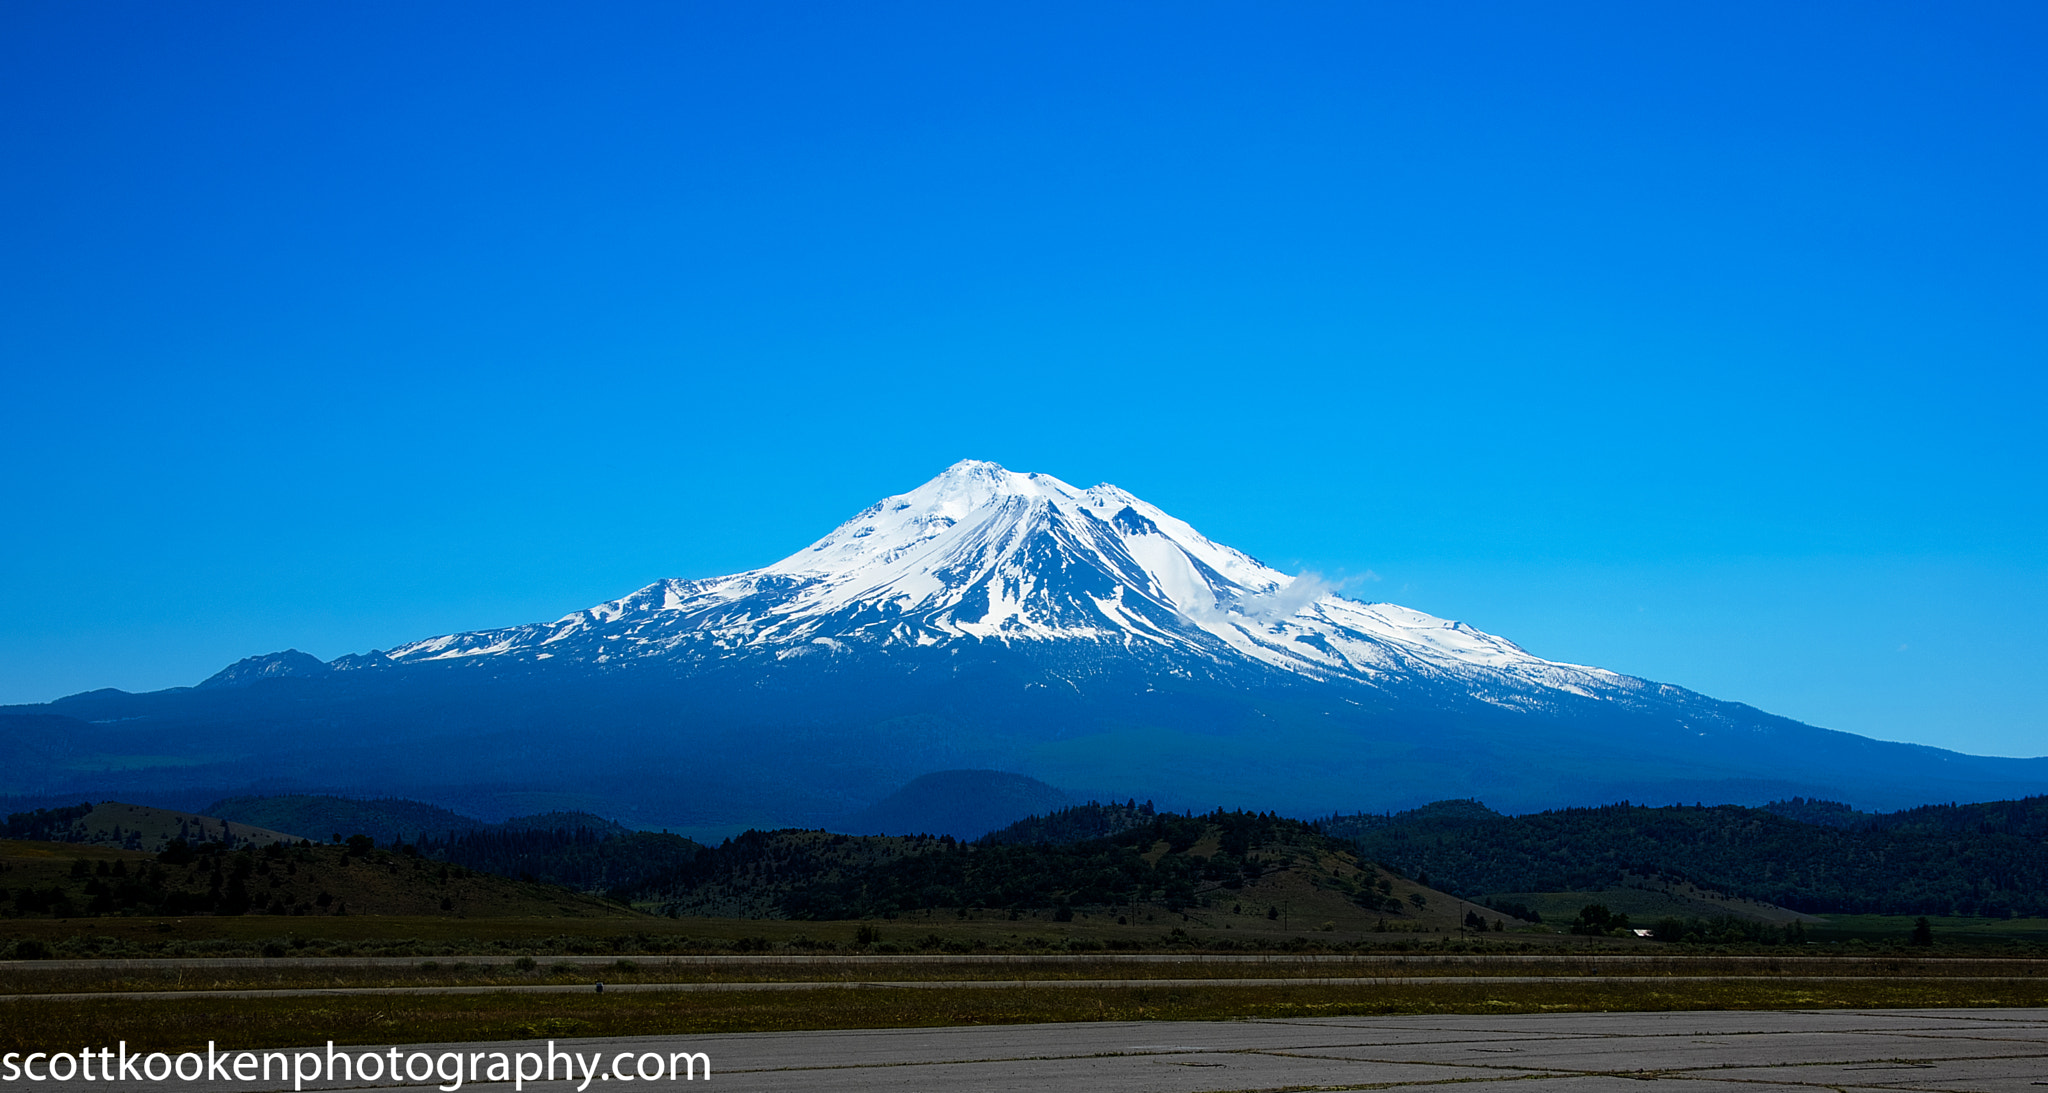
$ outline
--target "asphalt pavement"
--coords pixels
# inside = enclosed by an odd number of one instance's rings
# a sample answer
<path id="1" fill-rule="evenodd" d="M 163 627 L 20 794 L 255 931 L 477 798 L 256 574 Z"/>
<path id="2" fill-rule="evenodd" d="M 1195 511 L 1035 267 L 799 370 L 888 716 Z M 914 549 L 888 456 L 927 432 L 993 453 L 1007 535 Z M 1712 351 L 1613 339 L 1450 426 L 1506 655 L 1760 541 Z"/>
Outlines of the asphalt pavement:
<path id="1" fill-rule="evenodd" d="M 438 1087 L 459 1070 L 463 1089 L 489 1093 L 516 1088 L 544 1091 L 713 1088 L 743 1093 L 907 1093 L 913 1091 L 1171 1093 L 1321 1089 L 1418 1090 L 1441 1086 L 1520 1093 L 1642 1093 L 1641 1081 L 1677 1082 L 1680 1093 L 1815 1093 L 2040 1093 L 2048 1084 L 2048 1009 L 1774 1011 L 1351 1018 L 1201 1022 L 1127 1022 L 581 1039 L 346 1048 L 351 1070 L 305 1081 L 305 1089 Z M 243 1081 L 4 1082 L 0 1089 L 178 1090 L 199 1093 L 293 1089 L 293 1081 Z M 497 1054 L 509 1068 L 539 1069 L 548 1050 L 575 1057 L 575 1079 L 539 1080 L 491 1081 Z M 401 1068 L 444 1071 L 418 1082 L 369 1079 L 356 1068 L 370 1054 L 386 1074 L 393 1051 Z M 317 1049 L 305 1062 L 323 1068 L 325 1051 Z M 694 1081 L 682 1077 L 683 1066 L 698 1067 Z"/>
<path id="2" fill-rule="evenodd" d="M 846 989 L 965 990 L 1177 988 L 1329 987 L 1372 988 L 1424 985 L 1557 984 L 1662 984 L 1775 981 L 1805 983 L 1841 981 L 1869 982 L 1870 976 L 1792 975 L 1773 977 L 1729 975 L 1478 976 L 1274 977 L 1084 979 L 963 979 L 877 980 L 657 982 L 611 983 L 603 989 L 612 993 L 688 993 L 777 992 Z M 117 997 L 123 1000 L 251 999 L 338 996 L 399 996 L 592 993 L 603 980 L 573 983 L 406 986 L 256 988 L 25 993 L 0 995 L 0 1004 L 23 1002 L 77 1002 Z M 2013 976 L 1950 976 L 1939 979 L 1945 983 L 2012 982 Z"/>

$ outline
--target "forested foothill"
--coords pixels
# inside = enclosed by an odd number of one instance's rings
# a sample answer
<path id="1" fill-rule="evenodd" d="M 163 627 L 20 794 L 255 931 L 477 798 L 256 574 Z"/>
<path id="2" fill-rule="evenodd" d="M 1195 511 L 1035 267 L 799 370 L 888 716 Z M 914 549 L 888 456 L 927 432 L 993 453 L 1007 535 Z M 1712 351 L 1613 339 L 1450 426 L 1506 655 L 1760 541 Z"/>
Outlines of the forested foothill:
<path id="1" fill-rule="evenodd" d="M 560 826 L 518 826 L 511 824 L 422 838 L 414 846 L 422 857 L 517 879 L 553 884 L 588 892 L 630 891 L 695 859 L 703 847 L 690 839 L 667 833 L 593 828 L 564 816 Z"/>
<path id="2" fill-rule="evenodd" d="M 111 801 L 96 804 L 82 803 L 22 811 L 8 815 L 0 834 L 3 838 L 109 846 L 152 853 L 163 851 L 173 840 L 181 840 L 191 846 L 214 841 L 230 847 L 300 841 L 298 836 L 252 824 L 205 815 Z"/>
<path id="3" fill-rule="evenodd" d="M 1508 817 L 1473 801 L 1449 801 L 1386 816 L 1339 815 L 1315 823 L 1257 812 L 1170 813 L 1141 802 L 1078 805 L 1027 818 L 974 840 L 928 835 L 851 835 L 819 830 L 748 831 L 710 847 L 670 833 L 640 832 L 586 813 L 548 813 L 490 825 L 412 802 L 299 799 L 223 801 L 240 821 L 106 803 L 30 810 L 5 820 L 10 849 L 0 857 L 0 917 L 423 915 L 427 917 L 629 915 L 732 920 L 995 922 L 1236 930 L 1235 938 L 1317 936 L 1321 944 L 1370 945 L 1378 934 L 1448 934 L 1750 945 L 1803 944 L 1859 916 L 1905 916 L 1859 928 L 1903 942 L 1912 916 L 1937 919 L 1944 939 L 1962 922 L 2048 915 L 2048 797 L 1869 814 L 1833 802 L 1796 799 L 1762 807 L 1613 805 Z M 360 833 L 294 841 L 249 821 L 338 822 L 370 819 L 391 841 Z M 396 821 L 446 822 L 452 816 L 466 823 L 403 838 Z M 131 849 L 138 835 L 169 838 L 155 855 Z"/>
<path id="4" fill-rule="evenodd" d="M 0 918 L 158 917 L 263 915 L 308 918 L 384 915 L 475 917 L 514 915 L 615 916 L 627 909 L 557 886 L 519 881 L 420 856 L 415 847 L 379 848 L 366 836 L 356 835 L 340 844 L 316 845 L 308 841 L 232 847 L 219 841 L 191 844 L 176 838 L 157 855 L 98 845 L 18 841 L 0 842 Z"/>
<path id="5" fill-rule="evenodd" d="M 639 831 L 585 812 L 553 812 L 517 817 L 493 824 L 420 802 L 394 798 L 361 800 L 321 795 L 229 798 L 216 802 L 205 816 L 112 802 L 37 809 L 8 816 L 4 837 L 158 852 L 176 843 L 189 848 L 217 845 L 229 850 L 303 841 L 317 847 L 359 838 L 370 844 L 474 871 L 590 892 L 629 888 L 692 859 L 701 846 L 686 838 L 665 833 Z"/>
<path id="6" fill-rule="evenodd" d="M 590 893 L 629 889 L 693 859 L 700 845 L 682 836 L 634 829 L 584 811 L 551 811 L 489 823 L 443 808 L 399 798 L 356 799 L 322 795 L 226 798 L 208 808 L 213 815 L 331 840 L 358 833 L 383 846 L 412 846 L 421 857 L 507 877 L 558 885 Z"/>
<path id="7" fill-rule="evenodd" d="M 2048 913 L 2048 797 L 1984 803 L 1934 805 L 1885 814 L 1861 813 L 1837 803 L 1797 799 L 1761 807 L 1616 805 L 1505 816 L 1473 801 L 1447 801 L 1392 815 L 1338 815 L 1322 822 L 1323 831 L 1351 842 L 1363 858 L 1392 865 L 1446 891 L 1477 899 L 1496 893 L 1585 892 L 1653 882 L 1684 881 L 1734 896 L 1808 913 L 2033 917 Z"/>
<path id="8" fill-rule="evenodd" d="M 1159 902 L 1173 913 L 1263 875 L 1269 864 L 1258 851 L 1324 841 L 1308 824 L 1268 816 L 1222 812 L 1199 818 L 1153 814 L 1145 824 L 1098 838 L 1020 841 L 996 834 L 972 843 L 944 837 L 889 838 L 878 844 L 870 837 L 804 832 L 749 832 L 699 856 L 696 862 L 635 892 L 641 899 L 667 897 L 677 908 L 700 901 L 703 889 L 773 893 L 765 910 L 779 917 L 832 919 L 894 916 L 908 911 L 958 907 L 1033 910 Z M 1207 853 L 1192 852 L 1207 837 Z"/>
<path id="9" fill-rule="evenodd" d="M 747 915 L 772 918 L 888 920 L 946 910 L 1058 922 L 1093 916 L 1121 924 L 1160 917 L 1230 929 L 1303 929 L 1362 933 L 1506 929 L 1501 915 L 1479 912 L 1359 860 L 1347 845 L 1326 837 L 1312 824 L 1265 813 L 1219 810 L 1202 816 L 1164 813 L 1133 804 L 1078 806 L 1026 820 L 972 842 L 945 836 L 854 836 L 818 831 L 750 831 L 699 853 L 693 863 L 619 896 L 673 915 Z"/>

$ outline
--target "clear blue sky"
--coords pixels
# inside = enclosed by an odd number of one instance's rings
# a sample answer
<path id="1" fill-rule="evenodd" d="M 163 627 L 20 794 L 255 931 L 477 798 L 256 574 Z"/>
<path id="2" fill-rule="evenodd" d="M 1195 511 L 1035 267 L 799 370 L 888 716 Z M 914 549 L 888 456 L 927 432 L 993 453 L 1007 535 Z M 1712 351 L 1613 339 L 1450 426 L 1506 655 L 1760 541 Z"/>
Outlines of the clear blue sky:
<path id="1" fill-rule="evenodd" d="M 555 617 L 665 576 L 708 576 L 772 562 L 871 502 L 967 457 L 1128 488 L 1270 563 L 1352 578 L 1351 592 L 1469 621 L 1546 656 L 1650 676 L 1838 729 L 1997 754 L 2048 754 L 2048 529 L 2042 429 L 2048 316 L 2048 8 L 2039 4 L 468 4 L 15 3 L 0 6 L 0 702 L 192 683 L 240 656 L 293 646 L 326 658 L 432 634 Z"/>

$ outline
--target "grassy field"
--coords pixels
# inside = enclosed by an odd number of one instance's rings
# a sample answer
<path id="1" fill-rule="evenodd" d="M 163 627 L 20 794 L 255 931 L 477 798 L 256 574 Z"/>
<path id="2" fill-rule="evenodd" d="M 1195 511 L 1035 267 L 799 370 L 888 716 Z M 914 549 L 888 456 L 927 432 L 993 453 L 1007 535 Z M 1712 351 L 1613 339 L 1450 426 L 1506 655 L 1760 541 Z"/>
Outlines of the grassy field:
<path id="1" fill-rule="evenodd" d="M 1580 952 L 1655 954 L 1675 947 L 1633 938 L 1582 938 L 1560 933 L 1552 926 L 1467 935 L 1445 926 L 1429 932 L 1303 929 L 1258 915 L 1188 917 L 1157 910 L 1123 918 L 1083 914 L 1061 923 L 1045 912 L 1012 919 L 1000 912 L 940 913 L 873 922 L 687 918 L 673 920 L 590 901 L 573 917 L 528 914 L 491 917 L 418 915 L 36 918 L 0 918 L 0 959 L 13 954 L 20 942 L 38 943 L 44 956 L 81 958 L 283 956 L 412 956 L 416 957 L 602 955 L 630 956 L 738 952 L 856 952 L 880 955 L 926 952 L 1084 953 L 1097 951 Z M 1891 916 L 1832 916 L 1808 927 L 1808 945 L 1755 947 L 1758 953 L 1915 952 L 1906 945 L 1914 919 Z M 2048 955 L 2048 919 L 1932 919 L 1938 952 Z"/>
<path id="2" fill-rule="evenodd" d="M 166 964 L 118 962 L 0 964 L 0 995 L 106 992 L 513 986 L 566 984 L 819 983 L 986 980 L 1226 979 L 1489 976 L 1546 977 L 1738 976 L 1759 979 L 1817 976 L 1930 979 L 1992 978 L 2048 980 L 2048 960 L 1880 957 L 1764 957 L 1644 954 L 1639 956 L 1448 953 L 1265 958 L 1233 963 L 1189 954 L 1175 960 L 1138 962 L 1103 956 L 1015 958 L 998 962 L 958 956 L 917 962 L 883 956 L 861 958 L 781 956 L 735 963 L 689 958 L 622 958 L 606 961 L 522 960 L 490 963 L 457 959 L 394 963 L 343 960 L 182 962 Z"/>
<path id="3" fill-rule="evenodd" d="M 0 994 L 23 996 L 0 1001 L 0 1037 L 15 1044 L 128 1042 L 132 1050 L 183 1050 L 211 1039 L 241 1047 L 585 1036 L 1140 1019 L 1228 1019 L 1406 1013 L 1490 1013 L 1812 1007 L 2048 1006 L 2048 922 L 1934 919 L 1935 948 L 1906 947 L 1911 919 L 1855 916 L 1814 925 L 1811 943 L 1719 950 L 1528 930 L 1475 935 L 1317 931 L 1261 915 L 1186 917 L 1154 909 L 1121 916 L 1079 915 L 1072 922 L 994 912 L 942 913 L 865 923 L 663 918 L 615 909 L 608 917 L 282 916 L 0 919 L 0 953 L 32 940 L 57 957 L 101 958 L 83 967 L 36 960 L 0 963 Z M 358 988 L 578 986 L 605 983 L 792 982 L 847 985 L 764 992 L 575 992 L 143 999 L 123 992 Z M 1383 977 L 1377 986 L 1196 986 L 1176 979 Z M 911 989 L 859 986 L 860 982 L 1030 979 L 1046 986 Z M 1114 961 L 1115 953 L 1272 955 L 1254 963 Z M 114 957 L 258 958 L 193 967 L 120 963 Z M 747 954 L 773 961 L 736 966 L 662 959 L 673 954 Z M 1416 976 L 1552 977 L 1558 982 L 1400 982 Z M 1156 985 L 1103 988 L 1058 987 L 1069 979 L 1157 980 Z M 1664 976 L 1669 982 L 1569 982 L 1571 976 Z M 1043 955 L 1042 960 L 973 963 L 977 954 Z M 62 992 L 106 994 L 83 1000 L 32 997 Z M 404 964 L 368 965 L 371 956 L 404 958 Z M 1320 953 L 1333 957 L 1312 963 L 1288 958 Z M 907 962 L 910 952 L 946 963 Z M 859 963 L 816 959 L 860 954 Z"/>
<path id="4" fill-rule="evenodd" d="M 2048 1006 L 2048 920 L 1933 919 L 1934 947 L 1911 947 L 1912 917 L 1836 916 L 1804 921 L 1806 942 L 1715 947 L 1563 935 L 1557 922 L 1525 927 L 1457 898 L 1393 877 L 1372 909 L 1357 899 L 1377 877 L 1340 854 L 1299 855 L 1212 905 L 1173 912 L 1158 904 L 1076 908 L 1067 922 L 1051 911 L 932 910 L 866 922 L 664 917 L 561 889 L 465 871 L 390 851 L 319 847 L 153 862 L 131 849 L 0 843 L 0 887 L 39 898 L 62 892 L 74 911 L 125 876 L 172 892 L 241 884 L 254 906 L 291 908 L 290 914 L 34 914 L 0 917 L 0 959 L 0 1009 L 0 1037 L 13 1044 L 129 1044 L 132 1050 L 187 1050 L 211 1039 L 240 1048 L 341 1044 L 1074 1021 L 1753 1008 Z M 1739 911 L 1693 890 L 1545 893 L 1544 916 L 1566 919 L 1585 903 L 1653 897 L 1635 911 L 1698 914 Z M 614 985 L 804 983 L 803 989 L 725 992 L 584 990 L 597 979 Z M 136 992 L 384 990 L 383 994 L 141 998 Z M 999 985 L 909 988 L 871 984 L 973 980 Z M 665 959 L 738 954 L 764 959 L 744 964 Z M 1191 958 L 1156 964 L 1114 959 L 1141 952 Z M 1244 964 L 1191 960 L 1201 953 L 1268 958 Z M 484 988 L 479 994 L 403 994 L 412 988 Z M 1189 980 L 1284 979 L 1300 983 L 1220 985 Z M 1077 987 L 1073 980 L 1149 981 L 1130 985 Z M 1340 978 L 1382 978 L 1370 986 L 1312 982 Z M 1485 931 L 1462 931 L 1467 912 L 1487 921 Z"/>
<path id="5" fill-rule="evenodd" d="M 1152 907 L 1121 915 L 1081 912 L 1070 922 L 1056 921 L 1051 913 L 939 912 L 871 922 L 659 917 L 589 900 L 577 916 L 520 914 L 484 917 L 450 915 L 234 916 L 55 918 L 0 918 L 0 958 L 18 942 L 31 939 L 61 957 L 252 956 L 263 954 L 445 956 L 508 954 L 640 954 L 831 950 L 881 953 L 933 951 L 1050 951 L 1218 949 L 1409 948 L 1446 941 L 1496 947 L 1592 945 L 1625 949 L 1633 942 L 1616 939 L 1576 939 L 1547 930 L 1461 935 L 1454 924 L 1377 932 L 1371 929 L 1323 930 L 1290 917 L 1267 919 L 1263 912 L 1175 914 Z M 861 943 L 863 929 L 875 931 L 875 941 Z"/>
<path id="6" fill-rule="evenodd" d="M 1780 925 L 1795 921 L 1812 924 L 1816 918 L 1767 904 L 1731 897 L 1682 882 L 1665 881 L 1582 892 L 1501 892 L 1488 897 L 1494 901 L 1519 903 L 1540 913 L 1552 926 L 1569 924 L 1583 906 L 1597 903 L 1630 917 L 1634 925 L 1647 927 L 1660 917 L 1705 918 L 1727 915 Z"/>
<path id="7" fill-rule="evenodd" d="M 1943 948 L 2025 947 L 2048 946 L 2048 918 L 2021 918 L 1999 919 L 1973 917 L 1927 916 L 1937 944 Z M 1862 943 L 1867 944 L 1888 944 L 1911 936 L 1916 916 L 1860 915 L 1827 915 L 1818 924 L 1808 928 L 1808 938 L 1822 944 Z"/>
<path id="8" fill-rule="evenodd" d="M 126 1041 L 130 1051 L 202 1049 L 208 1039 L 237 1048 L 484 1040 L 1114 1020 L 1205 1020 L 1395 1014 L 1954 1006 L 1995 1007 L 2048 1005 L 2048 980 L 2013 980 L 1994 982 L 1885 977 L 1845 981 L 1782 979 L 1640 983 L 1399 984 L 1369 988 L 1320 986 L 1198 987 L 1170 984 L 1125 988 L 937 989 L 829 989 L 735 994 L 645 993 L 514 994 L 168 1000 L 12 1001 L 0 1004 L 0 1040 L 11 1044 L 94 1045 Z"/>

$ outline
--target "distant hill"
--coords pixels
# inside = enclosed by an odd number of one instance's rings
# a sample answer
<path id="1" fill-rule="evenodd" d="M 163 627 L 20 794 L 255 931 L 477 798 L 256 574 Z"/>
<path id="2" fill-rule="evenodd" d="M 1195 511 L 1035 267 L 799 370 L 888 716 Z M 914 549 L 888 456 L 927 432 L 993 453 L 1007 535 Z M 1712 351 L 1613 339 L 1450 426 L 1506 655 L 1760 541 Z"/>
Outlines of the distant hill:
<path id="1" fill-rule="evenodd" d="M 1027 776 L 988 770 L 949 770 L 922 775 L 837 826 L 850 833 L 897 835 L 929 834 L 971 839 L 1035 814 L 1072 804 L 1066 792 Z"/>
<path id="2" fill-rule="evenodd" d="M 304 833 L 315 841 L 331 841 L 354 834 L 366 834 L 382 846 L 433 838 L 444 842 L 452 834 L 484 830 L 507 831 L 587 830 L 605 837 L 629 834 L 634 830 L 614 821 L 585 811 L 558 811 L 513 817 L 495 824 L 430 804 L 401 798 L 358 799 L 329 795 L 232 796 L 208 806 L 208 814 L 232 820 Z"/>
<path id="3" fill-rule="evenodd" d="M 1879 814 L 1858 810 L 1842 802 L 1794 797 L 1787 800 L 1772 801 L 1761 806 L 1762 810 L 1803 823 L 1847 829 L 1870 827 Z"/>
<path id="4" fill-rule="evenodd" d="M 63 781 L 57 772 L 68 761 L 76 758 L 76 742 L 88 738 L 97 731 L 92 724 L 79 718 L 57 714 L 7 710 L 0 712 L 0 769 L 14 773 L 0 779 L 0 787 L 10 797 L 43 797 L 62 788 L 48 783 Z M 39 770 L 49 772 L 42 778 L 22 778 L 23 774 Z"/>
<path id="5" fill-rule="evenodd" d="M 444 915 L 450 917 L 633 917 L 626 909 L 554 886 L 512 880 L 406 854 L 362 846 L 246 845 L 233 851 L 216 842 L 192 847 L 176 842 L 158 856 L 106 846 L 0 840 L 0 906 L 18 917 L 237 915 L 254 914 L 311 918 L 346 915 Z"/>
<path id="6" fill-rule="evenodd" d="M 819 831 L 780 830 L 771 832 L 749 831 L 699 853 L 670 872 L 650 878 L 629 894 L 637 901 L 657 902 L 664 913 L 686 916 L 754 918 L 791 918 L 791 899 L 805 905 L 811 892 L 857 883 L 873 871 L 909 856 L 928 853 L 952 837 L 910 836 L 856 836 Z"/>
<path id="7" fill-rule="evenodd" d="M 361 834 L 384 846 L 411 845 L 424 857 L 498 875 L 560 885 L 588 893 L 633 887 L 692 858 L 702 846 L 681 836 L 635 831 L 619 823 L 585 812 L 552 812 L 516 817 L 495 825 L 421 802 L 397 798 L 361 800 L 328 795 L 286 795 L 265 797 L 249 796 L 225 799 L 210 807 L 223 816 L 293 825 L 293 829 L 326 833 L 327 840 Z"/>
<path id="8" fill-rule="evenodd" d="M 315 842 L 326 842 L 356 834 L 366 834 L 381 845 L 417 839 L 424 834 L 438 835 L 479 829 L 488 826 L 481 820 L 421 802 L 399 798 L 356 799 L 330 795 L 283 795 L 275 796 L 240 796 L 219 800 L 205 808 L 208 815 L 284 831 L 294 831 Z"/>
<path id="9" fill-rule="evenodd" d="M 951 838 L 855 836 L 813 831 L 750 832 L 700 853 L 690 865 L 643 885 L 634 895 L 673 913 L 806 919 L 895 918 L 922 912 L 980 909 L 1039 917 L 1180 915 L 1205 926 L 1300 931 L 1304 922 L 1352 932 L 1456 929 L 1485 910 L 1358 860 L 1347 845 L 1324 837 L 1308 824 L 1264 814 L 1220 811 L 1203 816 L 1157 814 L 1112 836 L 1071 843 L 965 842 Z M 1513 916 L 1487 911 L 1484 918 L 1512 922 Z"/>
<path id="10" fill-rule="evenodd" d="M 1962 804 L 1943 804 L 1929 805 L 1873 815 L 1868 825 L 1872 830 L 1897 836 L 1918 835 L 1940 838 L 1974 835 L 2003 836 L 2026 840 L 2048 840 L 2048 795 L 2021 799 Z"/>
<path id="11" fill-rule="evenodd" d="M 1032 815 L 992 832 L 985 837 L 989 841 L 1004 844 L 1069 844 L 1110 837 L 1132 829 L 1151 825 L 1156 813 L 1150 801 L 1140 806 L 1134 799 L 1125 805 L 1090 803 L 1060 809 L 1044 815 Z"/>
<path id="12" fill-rule="evenodd" d="M 512 832 L 574 830 L 585 830 L 604 838 L 629 835 L 637 833 L 634 829 L 592 813 L 579 811 L 555 811 L 524 816 L 511 817 L 498 824 L 485 826 L 489 829 Z"/>
<path id="13" fill-rule="evenodd" d="M 173 838 L 196 844 L 215 840 L 231 847 L 300 841 L 298 835 L 225 819 L 119 802 L 104 802 L 97 805 L 82 803 L 74 806 L 32 810 L 7 816 L 3 835 L 7 838 L 108 846 L 153 853 L 161 851 Z"/>
<path id="14" fill-rule="evenodd" d="M 1845 808 L 1805 808 L 1826 823 L 1801 822 L 1769 808 L 1617 805 L 1507 817 L 1473 801 L 1447 801 L 1387 816 L 1336 816 L 1322 823 L 1328 834 L 1350 839 L 1364 858 L 1388 863 L 1473 899 L 1496 893 L 1587 892 L 1627 885 L 1683 881 L 1719 892 L 1805 912 L 2025 916 L 2048 915 L 2048 796 L 1981 804 L 1929 806 L 1854 820 Z"/>
<path id="15" fill-rule="evenodd" d="M 422 856 L 504 876 L 545 882 L 587 892 L 626 892 L 694 861 L 703 846 L 689 839 L 668 833 L 632 832 L 611 824 L 610 828 L 530 826 L 508 825 L 457 833 L 447 837 L 422 839 L 416 846 Z M 573 821 L 575 814 L 552 814 L 557 821 Z"/>

